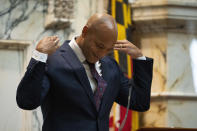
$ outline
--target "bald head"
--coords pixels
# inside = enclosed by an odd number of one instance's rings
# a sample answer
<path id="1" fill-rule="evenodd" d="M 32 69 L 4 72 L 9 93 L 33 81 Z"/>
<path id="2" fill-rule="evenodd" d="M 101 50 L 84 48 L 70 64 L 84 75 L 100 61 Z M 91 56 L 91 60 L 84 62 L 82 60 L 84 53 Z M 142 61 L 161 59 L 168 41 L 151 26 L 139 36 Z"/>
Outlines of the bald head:
<path id="1" fill-rule="evenodd" d="M 98 33 L 109 33 L 110 36 L 108 36 L 112 38 L 112 35 L 114 39 L 117 39 L 117 27 L 116 22 L 112 16 L 104 13 L 101 14 L 95 14 L 89 18 L 88 23 L 87 21 L 86 25 L 90 31 L 90 32 L 94 32 L 96 31 Z"/>
<path id="2" fill-rule="evenodd" d="M 83 53 L 86 58 L 86 60 L 90 62 L 90 63 L 94 63 L 100 59 L 105 56 L 111 51 L 113 50 L 114 44 L 117 40 L 117 34 L 118 36 L 116 23 L 113 17 L 107 14 L 94 14 L 94 15 L 90 17 L 83 29 L 82 32 L 82 34 L 78 37 L 76 41 L 81 49 Z"/>

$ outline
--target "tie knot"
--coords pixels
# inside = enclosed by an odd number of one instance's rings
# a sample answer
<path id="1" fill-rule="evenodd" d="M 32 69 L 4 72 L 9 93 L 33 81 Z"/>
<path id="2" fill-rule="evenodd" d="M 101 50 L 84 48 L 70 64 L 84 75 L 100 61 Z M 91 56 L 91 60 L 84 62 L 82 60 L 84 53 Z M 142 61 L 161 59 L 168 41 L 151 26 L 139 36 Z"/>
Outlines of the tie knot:
<path id="1" fill-rule="evenodd" d="M 95 64 L 93 63 L 91 63 L 86 60 L 86 61 L 89 66 L 91 70 L 94 69 L 95 69 Z"/>

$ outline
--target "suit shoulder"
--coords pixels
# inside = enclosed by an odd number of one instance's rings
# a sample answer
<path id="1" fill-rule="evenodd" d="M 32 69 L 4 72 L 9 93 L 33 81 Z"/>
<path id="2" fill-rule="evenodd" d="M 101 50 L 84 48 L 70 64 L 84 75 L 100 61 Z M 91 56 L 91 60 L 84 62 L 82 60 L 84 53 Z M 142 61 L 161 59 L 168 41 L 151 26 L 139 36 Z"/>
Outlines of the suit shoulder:
<path id="1" fill-rule="evenodd" d="M 103 61 L 107 63 L 117 63 L 114 59 L 114 58 L 110 56 L 106 56 L 102 58 L 102 62 Z"/>
<path id="2" fill-rule="evenodd" d="M 107 64 L 107 65 L 111 67 L 118 66 L 118 63 L 114 60 L 115 59 L 110 56 L 106 56 L 100 61 L 102 61 Z"/>
<path id="3" fill-rule="evenodd" d="M 68 44 L 70 41 L 71 40 L 66 40 L 54 53 L 49 56 L 48 57 L 48 61 L 47 59 L 48 62 L 57 60 L 59 57 L 61 52 L 65 50 L 66 49 Z"/>

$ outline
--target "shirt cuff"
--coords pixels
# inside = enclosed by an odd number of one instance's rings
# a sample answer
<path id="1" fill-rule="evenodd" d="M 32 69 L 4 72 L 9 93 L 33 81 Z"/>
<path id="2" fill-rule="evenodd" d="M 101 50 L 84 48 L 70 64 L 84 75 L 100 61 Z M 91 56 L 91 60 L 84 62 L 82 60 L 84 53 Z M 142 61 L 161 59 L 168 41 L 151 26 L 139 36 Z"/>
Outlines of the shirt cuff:
<path id="1" fill-rule="evenodd" d="M 48 54 L 42 53 L 36 50 L 34 50 L 33 53 L 32 58 L 33 58 L 38 61 L 40 61 L 46 63 L 48 56 Z"/>
<path id="2" fill-rule="evenodd" d="M 139 60 L 146 60 L 146 57 L 144 56 L 142 56 L 135 59 Z"/>

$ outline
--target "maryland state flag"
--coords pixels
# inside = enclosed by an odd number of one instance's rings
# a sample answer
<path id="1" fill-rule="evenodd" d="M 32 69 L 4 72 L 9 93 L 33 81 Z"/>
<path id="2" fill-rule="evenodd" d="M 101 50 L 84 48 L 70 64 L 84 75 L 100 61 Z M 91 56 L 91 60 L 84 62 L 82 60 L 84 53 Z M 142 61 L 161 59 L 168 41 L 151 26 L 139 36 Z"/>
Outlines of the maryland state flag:
<path id="1" fill-rule="evenodd" d="M 114 17 L 117 23 L 118 31 L 118 40 L 123 40 L 125 39 L 130 40 L 132 39 L 128 36 L 132 36 L 130 32 L 132 23 L 131 22 L 131 11 L 130 6 L 128 2 L 128 0 L 109 0 L 108 9 L 108 13 Z M 114 103 L 110 115 L 110 121 L 109 125 L 110 131 L 118 131 L 119 127 L 123 120 L 126 112 L 126 108 L 117 104 L 118 103 Z M 123 72 L 130 78 L 132 77 L 132 58 L 128 55 L 124 53 L 114 50 L 114 57 L 115 59 L 119 64 Z M 122 131 L 136 131 L 138 128 L 138 113 L 134 111 L 129 111 L 128 115 L 127 120 L 124 127 Z"/>

